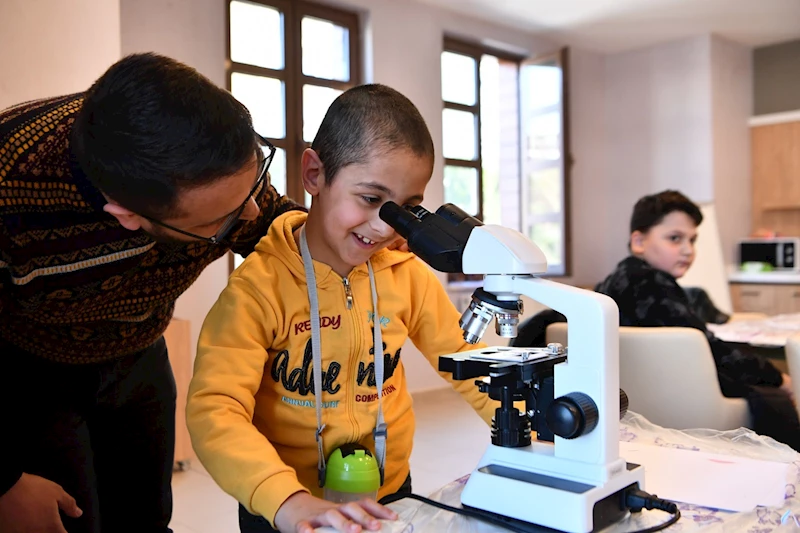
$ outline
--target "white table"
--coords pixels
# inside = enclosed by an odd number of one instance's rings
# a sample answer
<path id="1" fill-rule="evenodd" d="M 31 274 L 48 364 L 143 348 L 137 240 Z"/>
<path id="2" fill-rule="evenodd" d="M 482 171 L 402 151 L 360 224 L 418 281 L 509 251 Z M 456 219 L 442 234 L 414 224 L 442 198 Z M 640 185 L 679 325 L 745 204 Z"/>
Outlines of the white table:
<path id="1" fill-rule="evenodd" d="M 759 507 L 749 513 L 736 513 L 721 511 L 680 503 L 681 519 L 674 525 L 664 531 L 686 532 L 701 531 L 705 532 L 767 533 L 800 532 L 800 526 L 781 525 L 781 517 L 788 511 L 800 518 L 800 497 L 797 490 L 800 486 L 800 455 L 787 446 L 743 428 L 734 431 L 698 430 L 682 431 L 662 428 L 633 413 L 629 413 L 621 423 L 620 440 L 720 453 L 790 463 L 786 483 L 786 498 L 782 506 L 773 508 Z M 390 505 L 399 515 L 399 521 L 383 523 L 382 533 L 502 533 L 506 530 L 435 508 L 406 498 Z M 604 533 L 635 531 L 662 523 L 669 518 L 668 514 L 656 511 L 643 511 L 605 530 Z M 454 481 L 432 494 L 431 498 L 453 506 L 459 506 L 459 497 L 467 478 Z M 319 532 L 331 532 L 330 528 L 319 528 Z M 645 470 L 645 489 L 647 475 Z"/>
<path id="2" fill-rule="evenodd" d="M 800 313 L 777 315 L 755 320 L 740 320 L 729 322 L 725 324 L 709 324 L 708 327 L 718 339 L 728 342 L 744 343 L 756 346 L 775 348 L 785 347 L 788 337 L 800 333 Z"/>

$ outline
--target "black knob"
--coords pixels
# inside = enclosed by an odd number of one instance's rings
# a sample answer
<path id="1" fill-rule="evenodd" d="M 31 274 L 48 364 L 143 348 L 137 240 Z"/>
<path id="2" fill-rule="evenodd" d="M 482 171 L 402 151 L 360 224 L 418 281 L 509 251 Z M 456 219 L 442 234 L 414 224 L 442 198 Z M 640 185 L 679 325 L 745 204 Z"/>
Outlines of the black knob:
<path id="1" fill-rule="evenodd" d="M 587 394 L 575 392 L 553 400 L 546 413 L 546 424 L 554 434 L 567 439 L 573 439 L 590 432 L 597 426 L 599 416 L 597 407 L 593 400 Z"/>
<path id="2" fill-rule="evenodd" d="M 620 420 L 624 417 L 629 407 L 629 399 L 627 395 L 624 390 L 620 389 Z"/>

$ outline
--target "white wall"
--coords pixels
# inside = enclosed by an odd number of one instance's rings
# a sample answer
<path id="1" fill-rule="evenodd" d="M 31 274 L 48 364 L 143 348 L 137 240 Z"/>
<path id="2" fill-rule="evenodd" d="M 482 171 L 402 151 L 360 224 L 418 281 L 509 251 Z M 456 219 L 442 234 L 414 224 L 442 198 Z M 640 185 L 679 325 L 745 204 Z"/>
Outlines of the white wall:
<path id="1" fill-rule="evenodd" d="M 121 46 L 122 54 L 151 51 L 166 55 L 190 65 L 218 85 L 225 87 L 225 75 L 226 47 L 225 37 L 226 2 L 216 0 L 120 0 L 121 22 Z"/>
<path id="2" fill-rule="evenodd" d="M 217 0 L 121 0 L 121 50 L 123 55 L 139 52 L 156 52 L 179 60 L 195 68 L 217 85 L 225 87 L 226 45 L 225 38 L 226 2 Z M 229 272 L 227 255 L 210 265 L 192 286 L 178 299 L 174 316 L 191 321 L 191 354 L 196 353 L 196 343 L 204 318 L 226 285 Z"/>
<path id="3" fill-rule="evenodd" d="M 67 2 L 60 0 L 1 0 L 0 5 L 0 74 L 0 110 L 16 103 L 44 97 L 62 95 L 86 90 L 108 67 L 120 58 L 120 9 L 118 0 L 71 0 Z"/>
<path id="4" fill-rule="evenodd" d="M 360 12 L 365 29 L 366 81 L 383 83 L 397 89 L 413 101 L 427 122 L 434 140 L 437 157 L 432 181 L 426 191 L 425 205 L 436 206 L 442 204 L 442 147 L 440 57 L 445 32 L 473 39 L 487 39 L 513 46 L 516 50 L 533 55 L 553 51 L 557 46 L 523 32 L 469 18 L 414 2 L 389 0 L 332 0 L 327 3 Z M 122 54 L 150 50 L 166 54 L 188 63 L 220 85 L 224 87 L 225 37 L 225 2 L 221 0 L 121 0 L 122 22 Z M 220 261 L 208 268 L 194 285 L 178 301 L 176 316 L 190 319 L 195 342 L 204 316 L 226 284 L 227 263 Z M 442 386 L 443 382 L 417 350 L 409 343 L 403 351 L 410 387 L 414 391 Z"/>
<path id="5" fill-rule="evenodd" d="M 751 62 L 748 48 L 706 35 L 613 55 L 604 56 L 573 49 L 571 70 L 572 144 L 575 161 L 572 183 L 572 211 L 574 284 L 591 284 L 603 279 L 626 254 L 630 214 L 635 201 L 643 196 L 670 188 L 679 190 L 696 202 L 715 204 L 726 261 L 732 260 L 736 241 L 749 232 L 750 196 L 749 132 L 747 125 L 752 98 Z"/>
<path id="6" fill-rule="evenodd" d="M 710 59 L 710 42 L 708 37 L 696 37 L 645 49 L 606 57 L 606 88 L 607 166 L 610 195 L 609 205 L 619 206 L 610 212 L 608 231 L 617 239 L 608 247 L 613 257 L 606 257 L 604 267 L 606 274 L 627 252 L 627 239 L 631 209 L 637 199 L 644 195 L 670 188 L 679 190 L 695 201 L 705 202 L 713 199 L 713 174 L 711 158 Z"/>
<path id="7" fill-rule="evenodd" d="M 733 264 L 737 259 L 735 245 L 737 240 L 747 236 L 751 229 L 752 197 L 750 132 L 746 124 L 751 115 L 753 100 L 753 75 L 752 52 L 749 48 L 714 36 L 711 43 L 712 86 L 713 163 L 714 185 L 714 200 L 724 258 L 727 264 Z"/>

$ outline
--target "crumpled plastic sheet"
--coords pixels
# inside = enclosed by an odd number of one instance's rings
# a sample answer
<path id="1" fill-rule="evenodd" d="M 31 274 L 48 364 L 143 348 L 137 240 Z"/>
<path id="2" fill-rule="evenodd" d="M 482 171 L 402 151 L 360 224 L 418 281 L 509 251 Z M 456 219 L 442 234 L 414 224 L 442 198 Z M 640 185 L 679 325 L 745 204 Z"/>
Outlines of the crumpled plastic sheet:
<path id="1" fill-rule="evenodd" d="M 667 429 L 654 425 L 637 413 L 629 412 L 620 423 L 620 441 L 633 441 L 674 448 L 732 455 L 757 459 L 789 463 L 783 506 L 773 508 L 757 507 L 753 512 L 737 513 L 704 508 L 695 505 L 678 503 L 682 519 L 663 531 L 675 532 L 732 533 L 800 533 L 800 455 L 789 447 L 770 438 L 758 435 L 746 428 L 724 431 L 704 429 L 682 430 Z M 389 505 L 400 515 L 397 521 L 382 523 L 381 533 L 504 533 L 505 529 L 434 507 L 415 500 L 403 499 Z M 668 520 L 671 516 L 663 511 L 645 511 L 633 513 L 624 520 L 605 529 L 602 533 L 623 533 L 636 531 L 658 525 Z M 460 494 L 467 481 L 468 476 L 449 483 L 428 497 L 455 507 L 460 507 Z M 329 528 L 319 528 L 318 532 L 334 532 Z"/>

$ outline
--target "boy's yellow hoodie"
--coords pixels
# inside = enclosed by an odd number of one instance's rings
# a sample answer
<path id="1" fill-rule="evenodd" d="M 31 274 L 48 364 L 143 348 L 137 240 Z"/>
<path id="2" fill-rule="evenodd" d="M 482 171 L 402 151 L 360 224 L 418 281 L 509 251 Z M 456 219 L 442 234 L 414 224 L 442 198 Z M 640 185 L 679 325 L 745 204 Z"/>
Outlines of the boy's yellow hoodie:
<path id="1" fill-rule="evenodd" d="M 264 516 L 273 526 L 276 511 L 289 496 L 304 489 L 320 497 L 317 478 L 316 418 L 310 340 L 309 305 L 303 263 L 292 232 L 306 221 L 306 213 L 289 212 L 274 221 L 268 233 L 236 272 L 205 320 L 199 340 L 194 373 L 189 392 L 187 419 L 194 449 L 214 480 L 252 513 Z M 371 258 L 375 274 L 386 364 L 382 403 L 388 429 L 385 480 L 378 497 L 397 491 L 408 475 L 415 422 L 400 349 L 409 337 L 436 369 L 439 355 L 477 348 L 464 342 L 458 323 L 460 316 L 433 272 L 412 254 L 382 249 Z M 314 262 L 319 295 L 322 351 L 324 444 L 326 458 L 340 445 L 357 442 L 374 451 L 373 431 L 378 408 L 372 351 L 372 301 L 366 264 L 354 269 L 347 277 L 354 301 L 348 310 L 344 279 L 325 264 Z M 442 373 L 489 424 L 498 404 L 477 390 L 473 380 L 457 381 Z"/>

